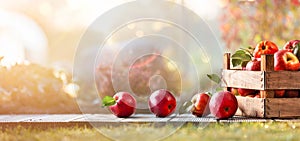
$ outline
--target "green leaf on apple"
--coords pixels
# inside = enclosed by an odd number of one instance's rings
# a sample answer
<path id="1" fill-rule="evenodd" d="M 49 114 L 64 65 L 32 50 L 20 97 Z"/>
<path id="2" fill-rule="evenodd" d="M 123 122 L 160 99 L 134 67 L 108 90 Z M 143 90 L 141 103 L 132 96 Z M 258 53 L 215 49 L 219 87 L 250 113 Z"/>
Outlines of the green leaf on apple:
<path id="1" fill-rule="evenodd" d="M 297 44 L 296 42 L 293 52 L 293 54 L 295 54 L 299 60 L 300 58 L 300 42 L 299 42 Z"/>
<path id="2" fill-rule="evenodd" d="M 246 66 L 249 61 L 245 61 L 241 63 L 242 68 L 243 67 L 247 67 Z"/>
<path id="3" fill-rule="evenodd" d="M 251 56 L 248 54 L 244 52 L 245 53 L 240 53 L 236 54 L 236 53 L 231 56 L 232 59 L 238 59 L 244 62 L 245 61 L 250 61 L 251 60 Z"/>
<path id="4" fill-rule="evenodd" d="M 116 101 L 113 97 L 109 96 L 105 96 L 102 100 L 102 105 L 103 107 L 110 106 L 114 105 L 116 102 Z"/>
<path id="5" fill-rule="evenodd" d="M 239 55 L 242 54 L 245 54 L 245 51 L 242 49 L 240 49 L 238 50 L 233 54 Z"/>
<path id="6" fill-rule="evenodd" d="M 240 66 L 245 67 L 248 62 L 251 61 L 251 60 L 253 56 L 251 53 L 251 51 L 247 49 L 240 49 L 236 51 L 231 57 L 231 62 L 234 68 L 235 67 Z"/>
<path id="7" fill-rule="evenodd" d="M 233 67 L 235 67 L 239 66 L 242 62 L 240 59 L 233 59 L 231 60 Z"/>
<path id="8" fill-rule="evenodd" d="M 255 48 L 251 47 L 253 46 L 249 46 L 246 48 L 239 48 L 244 51 L 246 52 L 244 53 L 246 53 L 252 57 L 253 57 L 253 52 Z"/>
<path id="9" fill-rule="evenodd" d="M 207 77 L 214 82 L 218 84 L 221 82 L 221 78 L 216 74 L 207 74 Z"/>

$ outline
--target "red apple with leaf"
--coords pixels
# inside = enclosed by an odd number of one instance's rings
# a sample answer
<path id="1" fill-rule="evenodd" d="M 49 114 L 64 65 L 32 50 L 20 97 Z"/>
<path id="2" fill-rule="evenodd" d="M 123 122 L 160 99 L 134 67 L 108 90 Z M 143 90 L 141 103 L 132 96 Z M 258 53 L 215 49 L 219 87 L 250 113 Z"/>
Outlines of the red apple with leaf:
<path id="1" fill-rule="evenodd" d="M 209 106 L 210 96 L 208 93 L 200 93 L 195 95 L 194 95 L 191 100 L 191 101 L 193 105 L 191 110 L 192 114 L 198 117 L 206 116 L 210 114 Z"/>
<path id="2" fill-rule="evenodd" d="M 259 71 L 260 69 L 260 63 L 261 55 L 264 54 L 274 54 L 279 50 L 276 44 L 270 41 L 260 41 L 255 47 L 255 48 L 250 47 L 246 48 L 242 48 L 238 50 L 231 56 L 231 60 L 233 67 L 240 66 L 241 66 L 242 70 L 246 70 Z"/>
<path id="3" fill-rule="evenodd" d="M 173 94 L 169 91 L 164 89 L 160 89 L 152 93 L 149 98 L 148 102 L 148 106 L 151 112 L 157 116 L 158 117 L 166 117 L 173 113 L 175 111 L 176 107 L 176 99 Z"/>
<path id="4" fill-rule="evenodd" d="M 135 99 L 130 93 L 126 92 L 117 92 L 113 97 L 109 96 L 105 96 L 102 100 L 102 105 L 104 106 L 108 106 L 111 112 L 116 116 L 122 118 L 128 117 L 132 115 L 135 111 L 136 107 L 136 101 Z"/>

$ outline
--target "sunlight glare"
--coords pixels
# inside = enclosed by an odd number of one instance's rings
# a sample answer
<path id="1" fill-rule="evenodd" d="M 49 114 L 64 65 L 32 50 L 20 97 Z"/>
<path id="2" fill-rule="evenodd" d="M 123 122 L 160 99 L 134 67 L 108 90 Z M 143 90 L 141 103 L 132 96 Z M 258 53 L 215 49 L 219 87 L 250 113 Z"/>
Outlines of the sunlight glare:
<path id="1" fill-rule="evenodd" d="M 0 56 L 3 56 L 3 58 L 0 63 L 0 65 L 5 66 L 11 66 L 21 62 L 25 59 L 25 51 L 23 46 L 21 42 L 14 38 L 10 36 L 8 36 L 9 34 L 4 35 L 4 33 L 2 34 L 0 34 Z"/>

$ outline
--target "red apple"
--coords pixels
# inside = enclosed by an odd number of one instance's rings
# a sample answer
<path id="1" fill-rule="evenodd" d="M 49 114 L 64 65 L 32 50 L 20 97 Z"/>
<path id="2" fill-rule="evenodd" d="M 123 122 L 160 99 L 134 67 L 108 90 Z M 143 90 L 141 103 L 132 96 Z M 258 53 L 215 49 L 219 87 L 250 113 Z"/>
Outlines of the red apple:
<path id="1" fill-rule="evenodd" d="M 256 98 L 261 98 L 260 94 L 257 94 L 253 97 Z"/>
<path id="2" fill-rule="evenodd" d="M 168 116 L 174 112 L 176 108 L 176 100 L 172 93 L 167 90 L 163 89 L 159 90 L 158 90 L 152 93 L 150 97 L 149 96 L 148 104 L 150 111 L 158 117 L 164 117 Z"/>
<path id="3" fill-rule="evenodd" d="M 252 60 L 248 62 L 246 66 L 246 70 L 253 71 L 260 71 L 261 69 L 261 60 L 259 60 L 255 58 L 255 59 Z"/>
<path id="4" fill-rule="evenodd" d="M 238 88 L 238 94 L 239 92 L 240 96 L 244 96 L 251 95 L 255 94 L 257 91 L 252 89 L 248 89 Z"/>
<path id="5" fill-rule="evenodd" d="M 299 96 L 299 91 L 297 90 L 286 90 L 285 95 L 285 97 L 290 98 L 295 98 Z"/>
<path id="6" fill-rule="evenodd" d="M 208 105 L 210 100 L 210 96 L 208 94 L 204 93 L 201 93 L 194 95 L 191 100 L 191 101 L 193 104 L 193 108 L 191 110 L 192 114 L 198 117 L 207 116 L 209 113 L 210 115 L 209 107 Z"/>
<path id="7" fill-rule="evenodd" d="M 248 95 L 245 97 L 253 98 L 257 95 L 254 94 L 252 95 Z"/>
<path id="8" fill-rule="evenodd" d="M 226 119 L 232 117 L 236 112 L 238 107 L 238 103 L 236 98 L 231 92 L 225 91 L 221 91 L 223 92 L 218 92 L 214 94 L 211 98 L 209 105 L 210 110 L 212 115 L 216 117 L 218 119 Z"/>
<path id="9" fill-rule="evenodd" d="M 298 60 L 300 60 L 300 40 L 290 40 L 292 41 L 288 41 L 284 46 L 283 49 L 286 50 L 290 51 L 291 52 L 297 56 Z"/>
<path id="10" fill-rule="evenodd" d="M 289 50 L 281 50 L 277 52 L 274 55 L 274 69 L 275 71 L 286 70 L 294 71 L 299 70 L 300 66 L 299 60 L 298 59 L 293 53 L 288 51 Z"/>
<path id="11" fill-rule="evenodd" d="M 274 94 L 275 98 L 280 98 L 284 97 L 285 93 L 285 90 L 275 90 L 275 96 Z"/>
<path id="12" fill-rule="evenodd" d="M 135 99 L 130 93 L 126 92 L 117 92 L 113 97 L 107 96 L 104 97 L 102 101 L 103 106 L 109 106 L 109 108 L 112 113 L 118 117 L 122 117 L 122 118 L 131 116 L 135 111 L 136 107 L 136 101 Z"/>
<path id="13" fill-rule="evenodd" d="M 286 50 L 290 50 L 292 53 L 296 47 L 299 42 L 300 44 L 300 40 L 291 40 L 289 41 L 284 45 L 283 49 Z"/>
<path id="14" fill-rule="evenodd" d="M 261 54 L 273 54 L 278 51 L 278 48 L 276 44 L 270 41 L 260 41 L 262 42 L 258 43 L 253 52 L 254 57 L 256 58 L 260 58 L 261 56 Z"/>

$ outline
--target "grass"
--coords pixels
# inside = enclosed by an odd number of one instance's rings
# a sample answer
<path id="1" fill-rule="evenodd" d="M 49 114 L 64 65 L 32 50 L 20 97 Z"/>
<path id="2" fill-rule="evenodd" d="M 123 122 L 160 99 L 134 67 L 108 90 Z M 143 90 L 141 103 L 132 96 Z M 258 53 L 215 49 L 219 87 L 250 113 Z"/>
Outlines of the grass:
<path id="1" fill-rule="evenodd" d="M 187 124 L 178 129 L 173 126 L 165 126 L 159 127 L 147 124 L 138 124 L 114 126 L 102 126 L 98 128 L 76 127 L 66 127 L 43 129 L 32 127 L 27 128 L 19 126 L 17 127 L 7 128 L 0 130 L 0 141 L 13 141 L 17 140 L 24 141 L 91 141 L 95 140 L 106 141 L 113 140 L 109 138 L 116 138 L 120 140 L 126 140 L 130 141 L 141 140 L 145 141 L 150 140 L 157 140 L 159 136 L 163 136 L 161 140 L 168 141 L 180 140 L 189 141 L 196 140 L 213 141 L 218 140 L 223 141 L 258 140 L 269 141 L 267 140 L 278 141 L 284 140 L 287 141 L 296 141 L 300 140 L 300 123 L 286 122 L 272 122 L 268 123 L 236 123 L 224 124 L 220 123 L 216 124 L 210 124 L 205 127 L 192 124 Z"/>

